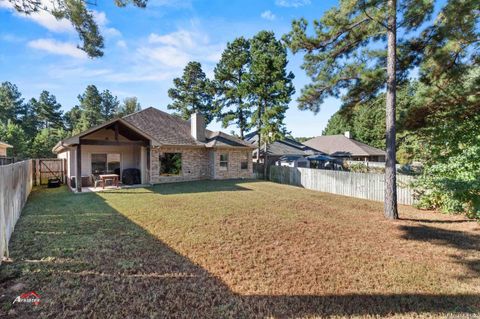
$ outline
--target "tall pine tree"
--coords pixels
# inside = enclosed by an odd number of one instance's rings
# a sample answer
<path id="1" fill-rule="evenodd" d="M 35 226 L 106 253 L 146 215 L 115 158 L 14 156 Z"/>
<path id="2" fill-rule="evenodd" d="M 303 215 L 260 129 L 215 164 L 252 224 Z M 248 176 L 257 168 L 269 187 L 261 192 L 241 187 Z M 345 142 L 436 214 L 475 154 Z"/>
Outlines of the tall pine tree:
<path id="1" fill-rule="evenodd" d="M 119 109 L 118 113 L 119 117 L 122 117 L 141 110 L 141 106 L 137 99 L 137 97 L 128 97 L 126 98 L 125 98 L 122 104 Z"/>
<path id="2" fill-rule="evenodd" d="M 222 122 L 224 129 L 233 122 L 238 126 L 240 133 L 240 138 L 244 139 L 244 133 L 248 130 L 248 126 L 251 114 L 250 105 L 248 101 L 248 74 L 250 70 L 251 57 L 250 56 L 250 44 L 247 39 L 240 37 L 229 43 L 223 53 L 221 58 L 214 71 L 218 97 L 218 117 Z"/>
<path id="3" fill-rule="evenodd" d="M 39 126 L 39 130 L 46 128 L 59 128 L 63 127 L 61 105 L 57 101 L 55 96 L 44 90 L 41 93 L 39 98 L 35 104 L 35 111 L 37 118 Z"/>
<path id="4" fill-rule="evenodd" d="M 89 85 L 83 94 L 78 96 L 80 104 L 81 115 L 77 125 L 74 129 L 77 132 L 86 130 L 103 122 L 102 107 L 102 97 L 99 92 L 95 85 Z"/>
<path id="5" fill-rule="evenodd" d="M 303 67 L 313 82 L 304 88 L 298 100 L 300 109 L 318 112 L 325 98 L 342 96 L 344 107 L 352 107 L 357 104 L 368 102 L 386 89 L 386 144 L 387 150 L 385 208 L 385 217 L 392 219 L 398 218 L 396 205 L 395 146 L 395 116 L 396 86 L 402 84 L 407 80 L 411 70 L 422 63 L 420 79 L 447 72 L 453 75 L 461 69 L 457 67 L 466 55 L 472 55 L 478 43 L 476 28 L 478 24 L 478 1 L 471 0 L 461 1 L 451 0 L 440 10 L 437 19 L 431 19 L 434 7 L 434 0 L 408 0 L 398 1 L 361 0 L 341 0 L 338 6 L 329 10 L 318 20 L 314 21 L 314 36 L 307 35 L 307 21 L 303 19 L 293 22 L 293 30 L 285 36 L 285 40 L 294 53 L 301 51 L 306 52 Z M 397 39 L 397 33 L 402 36 Z"/>
<path id="6" fill-rule="evenodd" d="M 0 123 L 6 124 L 10 121 L 17 124 L 18 118 L 18 114 L 22 112 L 23 104 L 24 100 L 16 85 L 9 82 L 3 82 L 0 86 Z"/>
<path id="7" fill-rule="evenodd" d="M 286 49 L 280 41 L 276 39 L 273 32 L 265 31 L 261 31 L 251 39 L 251 68 L 248 77 L 248 86 L 252 108 L 251 127 L 255 127 L 259 135 L 258 146 L 258 154 L 260 154 L 261 142 L 264 141 L 265 147 L 275 140 L 283 137 L 285 130 L 284 119 L 291 97 L 295 91 L 292 82 L 294 75 L 290 72 L 287 73 L 286 68 L 288 62 Z M 267 155 L 265 151 L 265 164 L 267 161 Z M 264 165 L 265 173 L 268 165 Z"/>
<path id="8" fill-rule="evenodd" d="M 169 89 L 168 94 L 173 101 L 174 102 L 168 105 L 168 109 L 174 110 L 180 116 L 187 121 L 193 113 L 198 112 L 204 116 L 207 124 L 211 122 L 215 114 L 216 107 L 214 105 L 214 101 L 215 89 L 213 84 L 206 76 L 199 62 L 189 62 L 185 68 L 182 77 L 174 79 L 174 88 Z"/>
<path id="9" fill-rule="evenodd" d="M 118 115 L 120 102 L 116 96 L 112 95 L 112 93 L 107 89 L 102 92 L 101 95 L 102 104 L 101 105 L 101 111 L 103 119 L 104 120 L 106 121 L 111 119 Z"/>

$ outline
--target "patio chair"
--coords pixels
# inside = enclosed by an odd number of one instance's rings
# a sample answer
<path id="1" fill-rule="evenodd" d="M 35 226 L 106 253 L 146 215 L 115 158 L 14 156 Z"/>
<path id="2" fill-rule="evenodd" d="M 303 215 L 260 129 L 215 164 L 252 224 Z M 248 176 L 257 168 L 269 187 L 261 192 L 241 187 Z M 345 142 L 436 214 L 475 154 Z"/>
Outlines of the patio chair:
<path id="1" fill-rule="evenodd" d="M 104 187 L 104 183 L 103 180 L 93 174 L 91 176 L 94 186 L 94 188 L 97 188 L 97 185 L 99 185 L 103 187 Z"/>

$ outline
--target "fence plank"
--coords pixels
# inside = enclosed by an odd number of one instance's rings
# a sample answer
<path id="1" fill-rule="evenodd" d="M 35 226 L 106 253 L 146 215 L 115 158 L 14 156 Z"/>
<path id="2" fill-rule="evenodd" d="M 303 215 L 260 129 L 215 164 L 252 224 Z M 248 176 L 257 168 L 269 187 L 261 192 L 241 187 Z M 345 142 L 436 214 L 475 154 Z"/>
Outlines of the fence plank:
<path id="1" fill-rule="evenodd" d="M 25 160 L 27 161 L 18 162 L 10 165 L 0 166 L 0 264 L 3 257 L 8 257 L 8 243 L 17 221 L 20 216 L 21 211 L 29 195 L 33 185 L 33 164 L 32 160 Z"/>
<path id="2" fill-rule="evenodd" d="M 269 179 L 274 182 L 299 186 L 308 189 L 371 200 L 378 201 L 384 201 L 384 174 L 370 173 L 359 173 L 340 171 L 333 171 L 317 169 L 303 168 L 296 168 L 281 166 L 271 166 L 270 169 Z M 412 176 L 397 174 L 397 195 L 398 203 L 408 205 L 414 205 L 413 189 L 409 186 L 414 179 Z"/>

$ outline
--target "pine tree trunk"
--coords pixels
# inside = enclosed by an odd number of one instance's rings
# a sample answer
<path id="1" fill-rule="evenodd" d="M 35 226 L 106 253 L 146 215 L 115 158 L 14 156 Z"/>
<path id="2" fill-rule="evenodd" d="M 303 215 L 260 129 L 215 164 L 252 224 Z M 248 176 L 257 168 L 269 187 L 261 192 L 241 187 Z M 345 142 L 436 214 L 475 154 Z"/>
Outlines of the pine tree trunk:
<path id="1" fill-rule="evenodd" d="M 387 150 L 385 172 L 385 191 L 384 214 L 387 219 L 398 219 L 396 183 L 396 132 L 395 125 L 396 103 L 396 6 L 396 0 L 388 0 L 388 28 L 387 32 L 388 40 L 387 65 L 387 82 L 386 105 L 386 146 Z"/>
<path id="2" fill-rule="evenodd" d="M 258 140 L 257 159 L 257 172 L 259 172 L 260 162 L 261 143 L 260 127 L 258 124 L 257 128 Z"/>

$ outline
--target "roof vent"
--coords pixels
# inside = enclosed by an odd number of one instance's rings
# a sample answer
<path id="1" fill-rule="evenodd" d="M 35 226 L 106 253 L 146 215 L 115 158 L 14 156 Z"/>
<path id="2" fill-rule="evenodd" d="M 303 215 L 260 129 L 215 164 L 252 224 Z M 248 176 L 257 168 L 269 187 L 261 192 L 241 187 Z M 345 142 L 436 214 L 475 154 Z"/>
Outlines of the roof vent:
<path id="1" fill-rule="evenodd" d="M 352 138 L 351 133 L 350 131 L 345 131 L 344 136 L 348 138 L 349 139 L 351 139 Z"/>
<path id="2" fill-rule="evenodd" d="M 196 112 L 192 114 L 191 115 L 191 134 L 193 138 L 197 141 L 201 142 L 205 142 L 206 141 L 205 132 L 205 123 L 204 116 L 200 113 Z"/>

